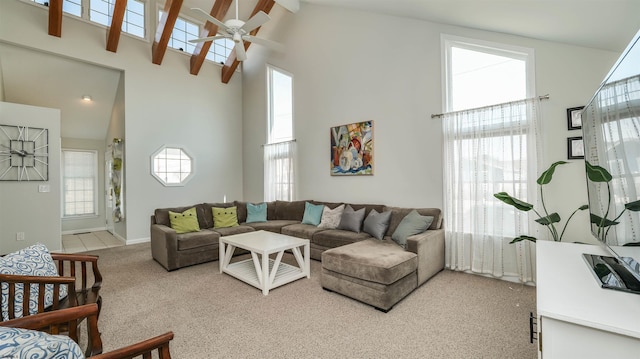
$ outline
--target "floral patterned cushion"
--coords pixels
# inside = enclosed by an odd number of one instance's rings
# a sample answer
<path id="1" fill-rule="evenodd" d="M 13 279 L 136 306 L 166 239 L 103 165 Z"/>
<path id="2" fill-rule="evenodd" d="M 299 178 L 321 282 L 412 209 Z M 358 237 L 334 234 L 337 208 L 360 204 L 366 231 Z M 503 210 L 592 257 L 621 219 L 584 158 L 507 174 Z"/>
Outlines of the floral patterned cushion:
<path id="1" fill-rule="evenodd" d="M 46 246 L 39 243 L 0 258 L 0 274 L 24 275 L 37 276 L 58 276 L 57 268 Z M 21 284 L 16 285 L 15 302 L 15 318 L 22 317 L 23 289 Z M 1 291 L 2 299 L 2 320 L 5 321 L 9 319 L 8 312 L 8 283 L 2 283 Z M 34 284 L 31 285 L 29 303 L 30 313 L 33 314 L 37 313 L 38 303 L 38 286 Z M 45 285 L 45 307 L 50 307 L 53 303 L 53 285 Z M 66 298 L 68 290 L 65 284 L 60 287 L 60 299 Z"/>
<path id="2" fill-rule="evenodd" d="M 80 347 L 71 338 L 61 335 L 51 335 L 47 333 L 37 331 L 18 328 L 10 328 L 0 326 L 0 358 L 60 359 L 83 359 L 85 358 Z"/>

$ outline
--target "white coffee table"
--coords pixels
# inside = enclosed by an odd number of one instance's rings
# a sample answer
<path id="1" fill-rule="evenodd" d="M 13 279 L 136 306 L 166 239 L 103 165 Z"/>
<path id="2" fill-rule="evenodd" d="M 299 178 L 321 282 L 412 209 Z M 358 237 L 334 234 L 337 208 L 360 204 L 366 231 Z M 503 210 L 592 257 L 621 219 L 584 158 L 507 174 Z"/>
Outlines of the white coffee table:
<path id="1" fill-rule="evenodd" d="M 308 240 L 261 230 L 237 235 L 221 236 L 219 240 L 219 265 L 220 273 L 226 273 L 262 290 L 263 294 L 267 295 L 269 290 L 304 277 L 310 278 L 310 245 Z M 230 264 L 235 248 L 241 248 L 251 252 L 251 258 Z M 298 267 L 281 262 L 284 251 L 289 249 L 293 251 Z M 269 254 L 277 253 L 276 259 L 270 259 Z M 301 246 L 304 251 L 304 258 L 301 252 Z"/>

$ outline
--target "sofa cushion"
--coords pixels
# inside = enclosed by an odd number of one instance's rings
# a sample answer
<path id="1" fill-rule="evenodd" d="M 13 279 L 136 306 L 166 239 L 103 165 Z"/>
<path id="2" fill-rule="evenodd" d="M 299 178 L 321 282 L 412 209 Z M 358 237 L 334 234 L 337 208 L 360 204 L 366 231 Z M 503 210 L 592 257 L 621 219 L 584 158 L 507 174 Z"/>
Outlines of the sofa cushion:
<path id="1" fill-rule="evenodd" d="M 320 223 L 318 226 L 319 228 L 330 229 L 335 229 L 339 224 L 345 207 L 344 203 L 332 209 L 326 205 L 324 206 Z"/>
<path id="2" fill-rule="evenodd" d="M 328 270 L 352 277 L 364 280 L 387 285 L 395 282 L 416 271 L 418 262 L 416 253 L 406 251 L 393 242 L 381 241 L 370 239 L 355 243 L 327 250 L 322 253 L 322 268 Z"/>
<path id="3" fill-rule="evenodd" d="M 392 239 L 402 247 L 406 247 L 407 237 L 417 234 L 421 233 L 427 230 L 431 224 L 433 220 L 433 216 L 421 216 L 417 211 L 413 210 L 409 214 L 405 216 L 396 229 L 392 235 Z"/>
<path id="4" fill-rule="evenodd" d="M 386 233 L 387 236 L 392 236 L 402 219 L 414 209 L 410 208 L 390 207 L 385 207 L 385 211 L 392 211 L 391 220 L 390 219 L 389 227 Z M 437 208 L 419 208 L 415 209 L 420 215 L 425 216 L 431 216 L 435 218 L 428 229 L 439 229 L 442 221 L 441 218 L 441 210 Z"/>
<path id="5" fill-rule="evenodd" d="M 362 223 L 365 216 L 365 207 L 358 210 L 354 210 L 350 205 L 347 205 L 344 210 L 342 214 L 340 222 L 337 229 L 341 229 L 351 231 L 356 233 L 360 233 L 362 228 Z"/>
<path id="6" fill-rule="evenodd" d="M 323 213 L 324 205 L 316 205 L 305 201 L 305 209 L 303 215 L 302 223 L 311 225 L 316 226 L 320 224 L 321 218 Z"/>
<path id="7" fill-rule="evenodd" d="M 209 229 L 205 229 L 198 232 L 194 232 L 179 234 L 176 236 L 177 242 L 177 250 L 179 251 L 197 248 L 201 247 L 215 245 L 216 247 L 219 243 L 220 234 Z"/>
<path id="8" fill-rule="evenodd" d="M 316 226 L 305 224 L 294 224 L 282 227 L 281 233 L 287 235 L 293 236 L 305 239 L 311 239 L 314 234 L 318 232 L 325 230 Z"/>
<path id="9" fill-rule="evenodd" d="M 214 229 L 230 227 L 234 227 L 238 226 L 237 209 L 234 205 L 233 207 L 222 208 L 212 207 L 214 225 Z"/>
<path id="10" fill-rule="evenodd" d="M 368 234 L 363 232 L 359 233 L 344 230 L 336 229 L 331 229 L 327 230 L 324 230 L 314 233 L 311 239 L 311 242 L 323 247 L 327 247 L 331 248 L 353 243 L 359 241 L 366 239 L 370 239 L 372 237 Z"/>
<path id="11" fill-rule="evenodd" d="M 227 202 L 225 203 L 203 203 L 197 206 L 202 210 L 204 225 L 201 221 L 200 229 L 207 228 L 214 228 L 214 220 L 212 208 L 227 208 L 235 206 L 235 202 Z M 237 214 L 237 208 L 236 210 L 236 216 Z M 246 213 L 246 206 L 245 211 Z M 199 219 L 200 222 L 200 216 Z"/>
<path id="12" fill-rule="evenodd" d="M 387 211 L 382 213 L 378 213 L 375 209 L 372 209 L 368 216 L 365 219 L 363 225 L 363 231 L 371 235 L 377 239 L 382 240 L 388 228 L 389 223 L 391 216 L 391 211 Z"/>
<path id="13" fill-rule="evenodd" d="M 291 220 L 302 221 L 305 208 L 306 201 L 284 201 L 277 200 L 275 203 L 275 219 L 282 220 Z"/>
<path id="14" fill-rule="evenodd" d="M 252 227 L 244 224 L 239 226 L 229 227 L 219 228 L 215 228 L 212 230 L 218 233 L 222 236 L 232 235 L 250 232 L 252 232 L 256 230 Z"/>
<path id="15" fill-rule="evenodd" d="M 196 206 L 189 209 L 180 213 L 178 212 L 169 211 L 169 216 L 171 228 L 175 230 L 177 234 L 193 232 L 197 232 L 201 230 L 200 229 L 197 218 Z"/>
<path id="16" fill-rule="evenodd" d="M 262 230 L 268 231 L 276 233 L 280 233 L 283 227 L 299 223 L 298 221 L 288 220 L 271 220 L 264 222 L 258 222 L 246 223 L 247 226 L 251 226 L 253 228 L 257 231 Z"/>
<path id="17" fill-rule="evenodd" d="M 156 224 L 164 225 L 171 228 L 171 224 L 169 216 L 169 211 L 181 213 L 193 207 L 193 206 L 166 208 L 155 209 L 154 214 Z M 208 228 L 212 227 L 213 223 L 212 219 L 207 221 L 206 214 L 203 210 L 204 208 L 199 205 L 195 205 L 196 209 L 199 226 L 201 228 Z M 210 209 L 208 215 L 211 215 Z M 207 222 L 210 222 L 209 226 Z"/>
<path id="18" fill-rule="evenodd" d="M 246 206 L 247 212 L 246 223 L 267 222 L 267 204 L 263 203 L 257 204 L 247 203 Z"/>

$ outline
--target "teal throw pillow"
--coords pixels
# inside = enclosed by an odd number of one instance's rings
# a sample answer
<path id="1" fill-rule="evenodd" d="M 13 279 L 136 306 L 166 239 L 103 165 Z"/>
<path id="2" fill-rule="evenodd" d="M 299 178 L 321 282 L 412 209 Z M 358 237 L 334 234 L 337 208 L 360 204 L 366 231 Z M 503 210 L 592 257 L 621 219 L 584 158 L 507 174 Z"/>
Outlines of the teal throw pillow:
<path id="1" fill-rule="evenodd" d="M 410 236 L 421 233 L 427 230 L 433 221 L 434 217 L 430 216 L 423 216 L 419 214 L 415 209 L 408 214 L 404 217 L 392 235 L 392 239 L 402 247 L 406 247 L 407 238 Z"/>
<path id="2" fill-rule="evenodd" d="M 247 203 L 247 216 L 246 223 L 267 222 L 267 203 L 263 203 L 257 204 Z"/>
<path id="3" fill-rule="evenodd" d="M 303 216 L 302 224 L 307 224 L 317 226 L 320 224 L 323 211 L 325 205 L 315 205 L 305 201 L 305 210 Z"/>

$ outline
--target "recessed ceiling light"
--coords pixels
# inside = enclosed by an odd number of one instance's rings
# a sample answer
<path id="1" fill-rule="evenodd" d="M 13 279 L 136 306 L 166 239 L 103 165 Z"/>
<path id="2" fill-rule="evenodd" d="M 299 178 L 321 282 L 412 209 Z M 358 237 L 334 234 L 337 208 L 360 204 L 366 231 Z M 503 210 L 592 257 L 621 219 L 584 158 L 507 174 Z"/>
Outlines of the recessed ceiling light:
<path id="1" fill-rule="evenodd" d="M 83 101 L 87 101 L 88 102 L 92 101 L 92 97 L 89 95 L 83 95 L 82 98 Z"/>

